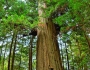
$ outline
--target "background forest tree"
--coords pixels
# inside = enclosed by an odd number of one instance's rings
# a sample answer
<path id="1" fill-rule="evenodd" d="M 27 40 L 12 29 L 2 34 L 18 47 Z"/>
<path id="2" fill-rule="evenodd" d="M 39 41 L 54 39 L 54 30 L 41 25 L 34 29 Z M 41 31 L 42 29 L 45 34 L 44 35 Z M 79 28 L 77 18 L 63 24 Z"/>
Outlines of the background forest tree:
<path id="1" fill-rule="evenodd" d="M 47 6 L 47 7 L 45 10 L 42 6 L 41 8 L 43 9 L 44 13 L 42 17 L 45 18 L 49 18 L 51 17 L 53 23 L 60 26 L 59 32 L 57 36 L 58 43 L 60 51 L 60 56 L 62 61 L 62 65 L 64 68 L 64 70 L 89 70 L 90 68 L 90 11 L 89 9 L 90 5 L 90 1 L 88 0 L 81 0 L 83 1 L 77 0 L 51 0 L 44 0 L 46 1 L 40 0 L 0 0 L 0 69 L 3 70 L 36 70 L 36 58 L 37 36 L 34 36 L 30 35 L 30 33 L 34 27 L 39 29 L 38 25 L 39 21 L 38 8 L 38 2 L 41 1 L 45 2 Z"/>

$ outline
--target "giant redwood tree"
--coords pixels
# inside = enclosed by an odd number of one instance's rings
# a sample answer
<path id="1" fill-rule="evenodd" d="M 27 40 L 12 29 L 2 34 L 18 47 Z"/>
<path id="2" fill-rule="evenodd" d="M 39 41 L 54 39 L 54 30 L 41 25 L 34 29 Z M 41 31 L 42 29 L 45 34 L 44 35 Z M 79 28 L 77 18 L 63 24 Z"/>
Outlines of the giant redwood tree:
<path id="1" fill-rule="evenodd" d="M 55 25 L 52 20 L 51 18 L 47 18 L 42 15 L 45 15 L 45 10 L 47 7 L 45 2 L 40 0 L 38 2 L 38 8 L 39 20 L 37 32 L 37 38 L 38 36 L 37 45 L 37 54 L 36 59 L 37 57 L 37 61 L 36 65 L 37 63 L 36 70 L 63 70 L 62 63 L 60 56 L 59 48 L 57 40 L 57 34 L 56 30 Z"/>
<path id="2" fill-rule="evenodd" d="M 90 0 L 0 0 L 0 70 L 90 70 L 90 8 L 89 10 L 90 4 Z M 34 36 L 38 35 L 37 36 L 37 37 Z M 60 47 L 60 52 L 59 50 Z M 58 43 L 57 41 L 58 39 Z M 36 42 L 37 40 L 37 44 Z"/>

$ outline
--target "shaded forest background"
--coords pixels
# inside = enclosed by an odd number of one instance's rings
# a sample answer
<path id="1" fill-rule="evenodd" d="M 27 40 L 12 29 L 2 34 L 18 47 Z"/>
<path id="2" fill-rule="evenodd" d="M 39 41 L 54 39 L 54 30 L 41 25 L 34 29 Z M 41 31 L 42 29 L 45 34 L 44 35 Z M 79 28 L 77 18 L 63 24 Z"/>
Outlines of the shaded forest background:
<path id="1" fill-rule="evenodd" d="M 38 16 L 38 0 L 0 0 L 0 69 L 3 70 L 30 70 L 29 68 L 31 65 L 32 69 L 32 70 L 36 70 L 36 52 L 37 36 L 34 36 L 30 34 L 33 28 L 38 28 L 39 19 Z M 52 17 L 52 22 L 60 27 L 57 31 L 59 31 L 57 38 L 61 56 L 62 62 L 62 64 L 64 68 L 64 70 L 89 70 L 90 68 L 90 8 L 90 0 L 81 0 L 83 1 L 77 0 L 51 0 L 45 0 L 45 2 L 47 5 L 47 9 L 45 10 L 43 9 L 45 13 L 46 14 L 42 16 L 46 18 Z"/>

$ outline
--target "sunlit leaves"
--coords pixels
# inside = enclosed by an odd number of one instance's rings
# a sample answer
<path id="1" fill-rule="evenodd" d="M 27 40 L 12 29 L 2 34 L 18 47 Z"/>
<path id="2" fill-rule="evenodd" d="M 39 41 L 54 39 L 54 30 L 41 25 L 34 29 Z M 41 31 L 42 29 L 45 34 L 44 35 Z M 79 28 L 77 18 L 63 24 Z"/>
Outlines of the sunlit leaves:
<path id="1" fill-rule="evenodd" d="M 31 7 L 27 6 L 28 5 L 23 2 L 15 2 L 12 6 L 11 5 L 9 10 L 8 10 L 11 15 L 16 13 L 16 14 L 20 15 L 23 14 L 23 15 L 28 13 L 29 12 L 29 8 Z"/>
<path id="2" fill-rule="evenodd" d="M 60 25 L 63 25 L 64 23 L 69 24 L 70 21 L 73 21 L 71 19 L 72 17 L 70 13 L 68 12 L 67 12 L 63 15 L 58 16 L 60 17 L 55 18 L 55 22 Z"/>

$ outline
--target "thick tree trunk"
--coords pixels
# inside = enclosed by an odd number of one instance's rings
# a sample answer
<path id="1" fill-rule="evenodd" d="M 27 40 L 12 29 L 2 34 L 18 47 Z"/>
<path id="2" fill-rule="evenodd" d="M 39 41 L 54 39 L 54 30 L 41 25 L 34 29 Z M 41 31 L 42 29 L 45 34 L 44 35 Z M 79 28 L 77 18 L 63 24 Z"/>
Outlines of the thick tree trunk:
<path id="1" fill-rule="evenodd" d="M 37 32 L 37 38 L 38 36 L 37 45 L 37 53 L 36 57 L 37 61 L 36 66 L 36 70 L 63 70 L 62 64 L 60 56 L 59 46 L 58 45 L 56 32 L 55 27 L 51 19 L 46 20 L 48 19 L 43 16 L 45 16 L 45 12 L 44 12 L 46 8 L 46 5 L 43 1 L 39 0 L 38 7 L 39 18 L 39 22 Z"/>
<path id="2" fill-rule="evenodd" d="M 40 70 L 63 70 L 62 64 L 60 56 L 59 47 L 58 45 L 56 33 L 54 25 L 50 19 L 50 22 L 49 20 L 47 24 L 40 24 L 43 25 L 38 27 L 41 29 L 38 29 L 39 34 L 38 32 L 37 50 L 37 68 L 35 69 Z"/>

